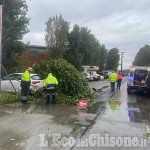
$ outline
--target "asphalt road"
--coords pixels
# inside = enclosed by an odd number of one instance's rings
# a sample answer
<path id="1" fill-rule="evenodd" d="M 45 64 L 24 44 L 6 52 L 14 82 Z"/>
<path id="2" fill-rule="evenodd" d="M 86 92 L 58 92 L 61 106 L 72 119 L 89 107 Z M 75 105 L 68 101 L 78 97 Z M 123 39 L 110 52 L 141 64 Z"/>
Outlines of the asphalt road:
<path id="1" fill-rule="evenodd" d="M 140 149 L 145 150 L 149 150 L 150 148 L 149 140 L 150 138 L 150 96 L 147 96 L 142 93 L 135 93 L 131 95 L 128 95 L 126 91 L 127 87 L 126 84 L 126 80 L 124 80 L 124 84 L 122 85 L 121 90 L 115 90 L 115 92 L 110 92 L 110 89 L 107 89 L 107 92 L 97 99 L 97 101 L 106 102 L 103 108 L 95 121 L 95 122 L 86 132 L 82 137 L 81 139 L 78 139 L 76 144 L 73 150 L 85 150 L 83 149 L 89 150 L 93 149 L 94 150 L 108 150 L 112 149 L 117 150 L 136 150 Z M 127 137 L 129 141 L 128 145 L 127 145 L 126 141 Z"/>

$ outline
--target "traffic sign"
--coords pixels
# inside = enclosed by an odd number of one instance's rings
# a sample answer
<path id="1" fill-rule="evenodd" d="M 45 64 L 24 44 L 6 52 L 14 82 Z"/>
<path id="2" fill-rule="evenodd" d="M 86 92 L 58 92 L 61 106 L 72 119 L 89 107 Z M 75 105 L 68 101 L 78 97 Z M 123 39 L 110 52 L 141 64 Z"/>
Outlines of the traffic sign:
<path id="1" fill-rule="evenodd" d="M 81 108 L 86 109 L 88 101 L 86 100 L 80 100 L 78 106 L 78 108 Z"/>

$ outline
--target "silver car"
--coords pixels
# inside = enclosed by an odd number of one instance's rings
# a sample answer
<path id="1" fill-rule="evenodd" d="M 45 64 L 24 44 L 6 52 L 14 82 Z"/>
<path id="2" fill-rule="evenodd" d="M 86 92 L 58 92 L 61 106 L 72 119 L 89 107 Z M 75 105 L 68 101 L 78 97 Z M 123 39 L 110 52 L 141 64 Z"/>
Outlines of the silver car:
<path id="1" fill-rule="evenodd" d="M 1 91 L 14 92 L 15 92 L 15 88 L 17 92 L 21 91 L 20 82 L 21 84 L 21 78 L 23 73 L 12 73 L 14 74 L 9 74 L 9 75 L 4 77 L 1 81 Z M 36 74 L 30 74 L 31 76 L 31 84 L 30 88 L 32 89 L 36 89 L 35 90 L 39 88 L 43 87 L 44 83 L 44 81 L 42 77 L 40 76 L 42 75 Z M 12 81 L 12 85 L 11 83 Z"/>

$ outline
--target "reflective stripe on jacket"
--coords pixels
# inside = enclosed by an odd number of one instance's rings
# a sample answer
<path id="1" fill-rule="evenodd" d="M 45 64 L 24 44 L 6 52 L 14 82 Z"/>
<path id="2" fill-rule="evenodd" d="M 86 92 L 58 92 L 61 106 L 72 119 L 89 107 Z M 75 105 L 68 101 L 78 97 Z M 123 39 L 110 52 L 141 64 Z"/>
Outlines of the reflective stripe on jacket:
<path id="1" fill-rule="evenodd" d="M 109 77 L 108 81 L 109 80 L 111 82 L 116 82 L 117 80 L 117 75 L 114 73 L 112 73 Z"/>
<path id="2" fill-rule="evenodd" d="M 23 81 L 30 82 L 31 81 L 31 77 L 29 72 L 26 70 L 23 74 L 21 80 Z"/>
<path id="3" fill-rule="evenodd" d="M 122 79 L 122 75 L 118 74 L 117 73 L 117 78 L 120 79 Z"/>
<path id="4" fill-rule="evenodd" d="M 57 86 L 58 82 L 57 80 L 53 75 L 49 75 L 46 79 L 44 85 L 45 88 L 48 84 L 56 84 Z"/>

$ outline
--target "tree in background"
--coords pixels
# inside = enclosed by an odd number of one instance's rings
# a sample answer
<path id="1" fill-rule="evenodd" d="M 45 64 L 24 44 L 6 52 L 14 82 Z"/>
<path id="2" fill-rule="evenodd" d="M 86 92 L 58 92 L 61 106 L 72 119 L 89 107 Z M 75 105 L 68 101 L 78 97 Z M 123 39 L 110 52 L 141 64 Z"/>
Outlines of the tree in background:
<path id="1" fill-rule="evenodd" d="M 75 25 L 69 35 L 69 46 L 67 50 L 65 51 L 64 56 L 65 59 L 72 64 L 79 70 L 81 69 L 82 65 L 92 65 L 99 66 L 100 64 L 101 48 L 101 44 L 100 46 L 99 42 L 87 27 L 80 27 L 77 25 Z"/>
<path id="2" fill-rule="evenodd" d="M 63 54 L 66 48 L 66 44 L 68 41 L 69 25 L 69 23 L 62 18 L 62 16 L 61 14 L 58 18 L 57 14 L 55 17 L 50 17 L 46 23 L 46 27 L 45 32 L 46 30 L 45 38 L 46 44 L 49 51 L 50 57 L 53 58 L 57 58 L 55 59 L 62 58 L 63 58 Z"/>
<path id="3" fill-rule="evenodd" d="M 67 61 L 73 65 L 79 70 L 81 70 L 82 66 L 82 65 L 86 65 L 97 66 L 100 68 L 100 71 L 104 70 L 106 67 L 110 69 L 117 70 L 117 68 L 119 64 L 119 53 L 118 49 L 115 48 L 109 51 L 108 55 L 107 56 L 107 51 L 104 45 L 101 45 L 97 39 L 96 39 L 95 35 L 91 34 L 91 31 L 86 27 L 81 27 L 77 25 L 74 25 L 73 29 L 69 34 L 69 23 L 64 20 L 60 14 L 59 18 L 56 14 L 56 17 L 51 17 L 46 23 L 46 32 L 45 39 L 49 52 L 51 58 L 56 58 L 54 59 L 63 58 L 67 60 Z M 67 42 L 69 43 L 66 47 L 65 43 Z M 112 63 L 113 59 L 114 63 Z"/>
<path id="4" fill-rule="evenodd" d="M 119 65 L 119 58 L 120 60 L 119 50 L 117 48 L 113 48 L 109 50 L 107 55 L 106 62 L 106 69 L 117 71 L 117 69 Z"/>
<path id="5" fill-rule="evenodd" d="M 140 66 L 150 66 L 150 46 L 149 45 L 145 45 L 144 47 L 139 50 L 137 54 L 133 63 L 133 65 Z"/>
<path id="6" fill-rule="evenodd" d="M 2 30 L 2 47 L 3 51 L 2 62 L 8 73 L 9 72 L 15 71 L 15 67 L 19 64 L 16 63 L 18 62 L 17 60 L 19 56 L 25 49 L 25 45 L 19 40 L 22 40 L 24 34 L 30 31 L 27 28 L 28 23 L 29 25 L 29 18 L 26 18 L 26 15 L 28 8 L 26 4 L 26 1 L 18 0 L 1 0 L 0 3 L 0 5 L 3 5 L 3 16 L 2 24 L 3 22 Z"/>
<path id="7" fill-rule="evenodd" d="M 100 56 L 99 61 L 100 59 L 99 64 L 99 66 L 98 64 L 100 71 L 101 71 L 105 70 L 106 66 L 106 63 L 107 51 L 104 44 L 102 44 L 100 51 Z"/>
<path id="8" fill-rule="evenodd" d="M 81 38 L 80 27 L 77 25 L 76 24 L 73 28 L 72 32 L 69 35 L 69 39 L 68 37 L 69 43 L 69 48 L 65 51 L 64 55 L 64 59 L 65 59 L 70 63 L 75 66 L 76 69 L 80 70 L 82 65 L 83 58 L 83 54 L 82 56 L 80 49 L 81 51 Z"/>
<path id="9" fill-rule="evenodd" d="M 96 60 L 95 56 L 99 56 L 100 45 L 98 41 L 92 33 L 91 35 L 91 31 L 86 27 L 82 27 L 81 30 L 81 35 L 82 39 L 81 46 L 81 52 L 83 56 L 83 65 L 93 65 L 95 64 L 96 66 L 97 58 Z"/>

